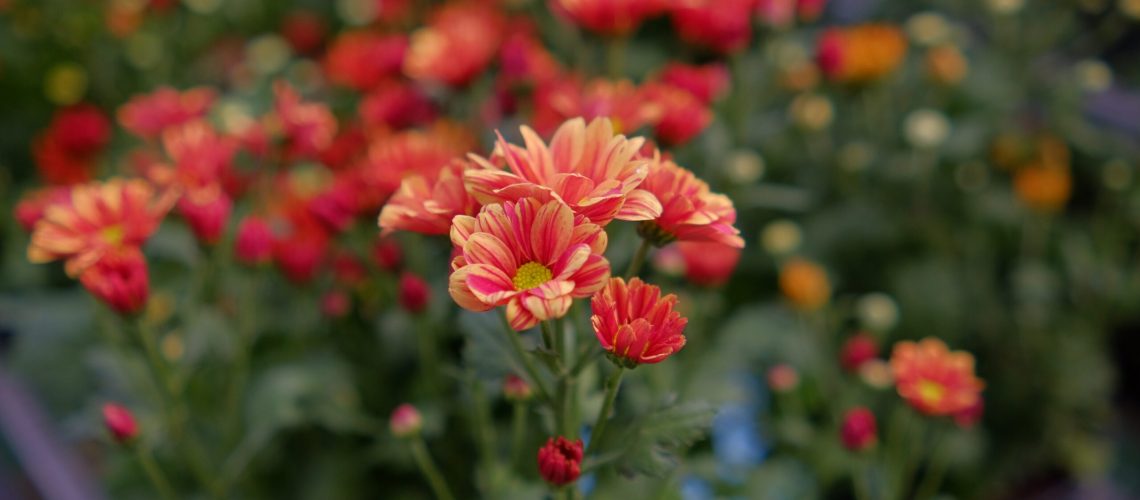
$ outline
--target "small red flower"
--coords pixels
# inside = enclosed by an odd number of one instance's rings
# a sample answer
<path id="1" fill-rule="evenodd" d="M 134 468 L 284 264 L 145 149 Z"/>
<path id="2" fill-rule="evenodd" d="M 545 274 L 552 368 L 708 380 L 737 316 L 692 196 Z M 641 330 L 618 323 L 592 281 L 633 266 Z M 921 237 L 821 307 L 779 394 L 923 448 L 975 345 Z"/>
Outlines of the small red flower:
<path id="1" fill-rule="evenodd" d="M 598 340 L 614 362 L 630 368 L 643 363 L 659 363 L 684 347 L 686 341 L 683 332 L 688 320 L 674 310 L 678 298 L 672 294 L 661 297 L 659 287 L 644 283 L 638 278 L 631 279 L 628 284 L 621 278 L 613 278 L 591 300 L 592 316 L 591 320 Z"/>
<path id="2" fill-rule="evenodd" d="M 327 32 L 327 28 L 322 17 L 312 12 L 304 10 L 296 10 L 287 15 L 282 22 L 280 30 L 283 36 L 297 54 L 310 54 L 319 49 Z"/>
<path id="3" fill-rule="evenodd" d="M 325 315 L 331 318 L 339 318 L 343 317 L 349 312 L 352 302 L 348 294 L 342 290 L 333 290 L 324 294 L 321 299 L 321 312 Z"/>
<path id="4" fill-rule="evenodd" d="M 563 486 L 573 482 L 581 475 L 581 462 L 583 458 L 583 444 L 580 439 L 572 442 L 560 436 L 556 438 L 549 438 L 547 442 L 538 452 L 538 467 L 542 478 L 554 486 Z"/>
<path id="5" fill-rule="evenodd" d="M 841 438 L 845 447 L 853 451 L 862 451 L 874 445 L 877 441 L 877 424 L 874 414 L 865 407 L 856 407 L 847 411 L 843 419 L 841 430 Z"/>
<path id="6" fill-rule="evenodd" d="M 669 84 L 659 83 L 652 83 L 647 85 L 643 89 L 648 99 L 660 106 L 661 113 L 660 118 L 654 126 L 654 133 L 662 144 L 668 146 L 684 145 L 705 130 L 712 120 L 712 113 L 706 105 L 695 96 L 686 90 Z"/>
<path id="7" fill-rule="evenodd" d="M 685 263 L 685 275 L 687 280 L 696 285 L 711 287 L 716 287 L 725 284 L 732 275 L 740 259 L 742 252 L 741 248 L 717 242 L 681 241 L 676 243 Z"/>
<path id="8" fill-rule="evenodd" d="M 422 429 L 423 424 L 422 417 L 417 408 L 410 404 L 405 403 L 398 406 L 392 413 L 390 417 L 390 430 L 395 436 L 400 438 L 413 436 L 419 433 Z"/>
<path id="9" fill-rule="evenodd" d="M 533 391 L 529 384 L 522 378 L 514 374 L 508 374 L 504 380 L 502 391 L 505 397 L 511 401 L 524 401 L 529 399 L 533 396 Z"/>
<path id="10" fill-rule="evenodd" d="M 706 104 L 710 104 L 726 94 L 729 89 L 731 77 L 726 65 L 715 63 L 702 66 L 688 65 L 674 62 L 667 65 L 662 71 L 659 78 L 661 82 L 684 89 Z"/>
<path id="11" fill-rule="evenodd" d="M 401 306 L 410 313 L 419 313 L 425 310 L 430 302 L 431 292 L 430 287 L 427 282 L 420 277 L 410 272 L 406 272 L 402 274 L 399 284 L 399 292 L 398 299 Z"/>
<path id="12" fill-rule="evenodd" d="M 391 272 L 399 269 L 402 263 L 402 250 L 399 244 L 395 239 L 382 237 L 374 244 L 372 256 L 375 262 L 380 269 L 386 271 Z"/>
<path id="13" fill-rule="evenodd" d="M 287 145 L 287 153 L 289 157 L 314 158 L 331 143 L 336 132 L 337 122 L 335 117 L 325 104 L 321 103 L 303 101 L 298 93 L 289 85 L 281 80 L 274 84 L 275 101 L 274 106 L 276 117 L 280 121 Z"/>
<path id="14" fill-rule="evenodd" d="M 109 141 L 112 131 L 110 121 L 100 109 L 90 104 L 82 103 L 58 110 L 53 117 L 49 130 L 56 138 L 56 143 L 70 154 L 79 155 L 89 155 L 97 153 L 103 149 Z"/>
<path id="15" fill-rule="evenodd" d="M 219 189 L 190 191 L 180 199 L 177 206 L 179 213 L 187 222 L 198 241 L 206 245 L 214 245 L 221 239 L 233 208 L 233 203 L 229 196 Z"/>
<path id="16" fill-rule="evenodd" d="M 854 373 L 858 371 L 862 365 L 878 356 L 878 346 L 873 337 L 865 332 L 861 332 L 848 338 L 841 349 L 840 358 L 841 364 L 846 371 L 850 373 Z"/>
<path id="17" fill-rule="evenodd" d="M 679 0 L 672 6 L 672 18 L 674 26 L 683 40 L 692 44 L 705 47 L 719 53 L 727 54 L 739 51 L 747 46 L 752 36 L 752 18 L 753 0 Z"/>
<path id="18" fill-rule="evenodd" d="M 330 82 L 360 91 L 369 90 L 387 79 L 398 75 L 403 64 L 409 41 L 405 35 L 385 35 L 363 31 L 343 33 L 337 37 L 329 48 L 323 62 L 324 71 Z"/>
<path id="19" fill-rule="evenodd" d="M 216 98 L 215 90 L 207 88 L 196 88 L 180 92 L 170 87 L 162 87 L 149 94 L 135 96 L 129 101 L 118 109 L 117 117 L 120 124 L 130 132 L 142 138 L 154 138 L 160 135 L 165 129 L 192 121 L 204 116 Z"/>
<path id="20" fill-rule="evenodd" d="M 149 275 L 145 258 L 138 248 L 128 247 L 105 255 L 79 275 L 79 281 L 95 297 L 119 314 L 130 315 L 141 312 L 145 307 L 149 292 Z"/>
<path id="21" fill-rule="evenodd" d="M 787 364 L 778 364 L 769 369 L 767 376 L 768 385 L 773 392 L 782 393 L 788 392 L 793 390 L 799 385 L 799 375 L 795 368 Z"/>
<path id="22" fill-rule="evenodd" d="M 273 233 L 271 228 L 265 220 L 256 216 L 248 216 L 239 223 L 235 243 L 235 255 L 240 262 L 250 265 L 265 263 L 272 259 L 273 249 Z"/>
<path id="23" fill-rule="evenodd" d="M 454 87 L 465 86 L 483 71 L 496 55 L 506 27 L 506 20 L 497 8 L 486 2 L 449 2 L 433 12 L 427 25 L 413 33 L 404 65 L 404 73 L 414 80 L 439 82 Z"/>
<path id="24" fill-rule="evenodd" d="M 661 0 L 550 0 L 551 9 L 582 27 L 600 34 L 612 36 L 622 36 L 630 34 L 646 19 L 660 13 L 665 2 Z"/>
<path id="25" fill-rule="evenodd" d="M 131 442 L 137 437 L 139 430 L 137 423 L 131 411 L 120 405 L 113 403 L 105 403 L 102 408 L 102 413 L 105 427 L 117 443 L 123 444 Z"/>

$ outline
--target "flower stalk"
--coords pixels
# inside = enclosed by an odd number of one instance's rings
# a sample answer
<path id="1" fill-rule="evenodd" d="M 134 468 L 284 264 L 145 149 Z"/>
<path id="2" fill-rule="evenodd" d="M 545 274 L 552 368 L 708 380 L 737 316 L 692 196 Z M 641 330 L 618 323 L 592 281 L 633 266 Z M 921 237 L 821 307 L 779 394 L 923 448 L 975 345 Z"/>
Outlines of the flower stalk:
<path id="1" fill-rule="evenodd" d="M 430 456 L 423 438 L 418 435 L 414 435 L 409 441 L 410 448 L 416 462 L 422 473 L 428 481 L 431 488 L 438 499 L 443 500 L 453 500 L 454 498 L 441 473 Z"/>
<path id="2" fill-rule="evenodd" d="M 589 445 L 587 450 L 587 454 L 596 449 L 604 434 L 609 415 L 612 410 L 625 370 L 619 365 L 606 381 L 606 392 L 604 402 L 597 416 L 592 432 Z"/>

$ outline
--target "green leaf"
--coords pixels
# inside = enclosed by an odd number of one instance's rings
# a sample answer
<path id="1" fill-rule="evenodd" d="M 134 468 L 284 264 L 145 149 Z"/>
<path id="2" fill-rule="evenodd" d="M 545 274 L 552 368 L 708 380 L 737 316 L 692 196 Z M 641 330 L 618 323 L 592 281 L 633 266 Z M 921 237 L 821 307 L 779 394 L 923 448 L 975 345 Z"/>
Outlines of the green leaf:
<path id="1" fill-rule="evenodd" d="M 637 473 L 658 477 L 664 477 L 676 466 L 681 452 L 691 444 L 704 437 L 711 424 L 715 411 L 711 406 L 703 402 L 686 402 L 665 407 L 630 421 L 624 428 L 616 426 L 607 435 L 620 437 L 615 451 L 620 449 L 617 467 L 622 471 L 628 473 Z M 603 456 L 608 455 L 603 446 Z"/>

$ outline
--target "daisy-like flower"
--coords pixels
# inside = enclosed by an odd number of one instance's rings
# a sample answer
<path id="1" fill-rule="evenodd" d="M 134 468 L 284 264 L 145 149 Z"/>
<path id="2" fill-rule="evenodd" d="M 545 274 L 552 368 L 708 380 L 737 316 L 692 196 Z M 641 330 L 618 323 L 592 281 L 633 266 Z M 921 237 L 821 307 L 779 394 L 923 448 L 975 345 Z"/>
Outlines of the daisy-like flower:
<path id="1" fill-rule="evenodd" d="M 505 305 L 508 322 L 516 330 L 526 330 L 541 321 L 565 316 L 573 298 L 587 298 L 604 286 L 610 272 L 609 262 L 602 255 L 609 240 L 601 227 L 575 215 L 565 204 L 557 201 L 542 202 L 531 197 L 516 201 L 485 206 L 476 217 L 457 215 L 452 222 L 451 239 L 459 253 L 452 262 L 449 293 L 461 307 L 475 312 Z"/>
<path id="2" fill-rule="evenodd" d="M 485 69 L 497 53 L 507 21 L 497 9 L 487 2 L 461 2 L 448 3 L 434 11 L 427 26 L 413 33 L 404 66 L 405 74 L 415 80 L 440 82 L 449 86 L 460 87 L 468 84 Z"/>
<path id="3" fill-rule="evenodd" d="M 468 190 L 480 203 L 489 204 L 530 197 L 545 201 L 555 200 L 566 204 L 577 214 L 584 216 L 592 223 L 604 226 L 615 218 L 633 221 L 652 220 L 661 215 L 661 205 L 653 194 L 638 187 L 649 173 L 648 161 L 637 154 L 645 140 L 615 134 L 609 119 L 596 119 L 588 125 L 581 118 L 568 121 L 559 128 L 548 146 L 531 128 L 523 126 L 521 130 L 526 144 L 525 148 L 509 144 L 500 136 L 496 156 L 506 163 L 509 170 L 500 170 L 487 159 L 473 155 L 471 159 L 484 168 L 468 170 L 463 175 Z"/>
<path id="4" fill-rule="evenodd" d="M 639 234 L 660 246 L 676 240 L 714 242 L 737 248 L 744 248 L 744 241 L 734 226 L 736 214 L 732 201 L 726 196 L 711 192 L 708 184 L 698 178 L 690 171 L 669 160 L 655 158 L 651 165 L 650 172 L 640 187 L 656 196 L 663 208 L 660 216 L 650 221 L 643 221 L 639 227 Z"/>
<path id="5" fill-rule="evenodd" d="M 917 410 L 927 415 L 952 415 L 966 410 L 977 404 L 985 384 L 974 374 L 974 358 L 970 353 L 962 351 L 950 351 L 944 342 L 936 338 L 929 337 L 918 342 L 904 341 L 895 344 L 890 362 L 899 395 Z"/>
<path id="6" fill-rule="evenodd" d="M 75 277 L 109 253 L 141 246 L 156 229 L 177 198 L 176 194 L 170 191 L 160 195 L 149 183 L 139 179 L 126 180 L 116 178 L 103 183 L 91 183 L 73 187 L 68 201 L 47 206 L 42 219 L 36 223 L 27 252 L 28 260 L 36 264 L 65 259 L 65 269 L 69 276 Z"/>
<path id="7" fill-rule="evenodd" d="M 592 323 L 597 338 L 612 360 L 619 365 L 630 368 L 643 364 L 659 363 L 683 348 L 686 342 L 683 332 L 688 320 L 673 309 L 678 299 L 673 293 L 662 297 L 659 287 L 645 283 L 637 278 L 631 279 L 628 284 L 621 278 L 611 278 L 607 285 L 591 298 Z"/>
<path id="8" fill-rule="evenodd" d="M 136 96 L 119 108 L 117 116 L 120 124 L 130 132 L 142 138 L 155 138 L 166 129 L 203 117 L 216 98 L 216 92 L 209 88 L 195 88 L 181 92 L 171 87 L 162 87 L 149 94 Z"/>
<path id="9" fill-rule="evenodd" d="M 463 173 L 471 164 L 460 160 L 455 160 L 435 176 L 416 173 L 405 177 L 397 191 L 384 206 L 379 217 L 379 225 L 384 236 L 398 230 L 402 230 L 426 234 L 449 234 L 452 219 L 457 215 L 473 215 L 478 211 L 479 205 L 466 191 L 463 182 Z"/>

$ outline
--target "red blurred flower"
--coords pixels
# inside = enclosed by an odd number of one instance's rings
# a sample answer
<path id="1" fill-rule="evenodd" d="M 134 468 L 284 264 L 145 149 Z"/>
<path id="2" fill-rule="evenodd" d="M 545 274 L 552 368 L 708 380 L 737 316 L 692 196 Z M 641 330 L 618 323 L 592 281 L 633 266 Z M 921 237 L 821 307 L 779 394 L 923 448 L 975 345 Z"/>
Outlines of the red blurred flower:
<path id="1" fill-rule="evenodd" d="M 704 131 L 711 122 L 713 117 L 712 111 L 696 97 L 684 89 L 667 84 L 659 83 L 651 83 L 643 87 L 646 97 L 660 107 L 661 114 L 659 119 L 654 126 L 654 133 L 662 145 L 669 146 L 676 146 L 685 144 Z"/>
<path id="2" fill-rule="evenodd" d="M 187 222 L 198 241 L 207 245 L 214 245 L 221 239 L 233 208 L 233 203 L 229 196 L 219 189 L 212 190 L 198 190 L 189 192 L 180 199 L 177 205 L 178 212 Z"/>
<path id="3" fill-rule="evenodd" d="M 377 86 L 360 102 L 359 111 L 362 122 L 367 129 L 404 129 L 412 126 L 426 124 L 434 120 L 438 114 L 434 103 L 419 88 L 406 82 L 388 81 Z"/>
<path id="4" fill-rule="evenodd" d="M 235 139 L 217 133 L 209 123 L 203 120 L 198 120 L 167 128 L 162 135 L 163 148 L 173 165 L 157 164 L 151 165 L 145 174 L 156 185 L 167 187 L 172 186 L 187 192 L 221 190 L 231 173 L 233 158 L 239 145 Z"/>
<path id="5" fill-rule="evenodd" d="M 79 276 L 79 281 L 91 294 L 119 314 L 130 315 L 141 312 L 145 307 L 149 292 L 149 275 L 145 259 L 141 251 L 136 247 L 126 247 L 109 251 L 93 264 L 82 271 Z"/>
<path id="6" fill-rule="evenodd" d="M 810 22 L 817 20 L 822 14 L 827 4 L 827 0 L 797 0 L 796 5 L 796 11 L 801 21 Z"/>
<path id="7" fill-rule="evenodd" d="M 452 222 L 451 239 L 455 247 L 463 251 L 453 259 L 448 292 L 463 309 L 483 311 L 500 306 L 506 306 L 506 316 L 513 329 L 521 331 L 532 327 L 540 321 L 562 317 L 568 310 L 573 299 L 588 297 L 605 285 L 610 271 L 609 264 L 603 255 L 608 240 L 603 228 L 574 214 L 565 204 L 554 200 L 544 203 L 532 198 L 524 198 L 517 201 L 485 206 L 477 216 L 456 216 Z"/>
<path id="8" fill-rule="evenodd" d="M 685 273 L 687 280 L 696 285 L 714 287 L 722 285 L 731 277 L 741 256 L 741 248 L 715 242 L 681 241 L 676 244 L 685 261 Z"/>
<path id="9" fill-rule="evenodd" d="M 65 186 L 87 182 L 93 178 L 96 166 L 95 157 L 90 155 L 78 155 L 70 154 L 61 146 L 57 143 L 58 138 L 49 130 L 34 139 L 32 146 L 32 155 L 41 178 L 49 184 Z"/>
<path id="10" fill-rule="evenodd" d="M 343 32 L 333 41 L 324 58 L 323 65 L 326 75 L 331 82 L 360 91 L 366 91 L 386 80 L 399 74 L 403 65 L 408 46 L 408 38 L 404 35 L 386 35 L 365 31 Z"/>
<path id="11" fill-rule="evenodd" d="M 844 416 L 841 428 L 841 437 L 845 447 L 853 451 L 862 451 L 874 445 L 877 441 L 877 423 L 874 415 L 868 408 L 859 406 L 848 410 Z"/>
<path id="12" fill-rule="evenodd" d="M 581 473 L 581 463 L 583 456 L 583 444 L 581 440 L 570 441 L 560 436 L 556 438 L 549 438 L 545 445 L 538 450 L 538 466 L 540 474 L 547 482 L 556 486 L 562 486 L 574 482 Z"/>
<path id="13" fill-rule="evenodd" d="M 404 73 L 413 79 L 438 82 L 451 86 L 459 87 L 468 84 L 485 69 L 498 50 L 507 22 L 497 7 L 490 3 L 474 1 L 460 1 L 445 4 L 435 10 L 431 15 L 427 25 L 413 33 L 404 66 Z"/>
<path id="14" fill-rule="evenodd" d="M 390 417 L 390 429 L 394 436 L 401 438 L 413 436 L 419 434 L 423 427 L 422 417 L 419 411 L 411 404 L 405 403 L 398 406 L 392 413 Z"/>
<path id="15" fill-rule="evenodd" d="M 239 224 L 235 240 L 235 255 L 240 262 L 250 265 L 265 263 L 271 260 L 273 253 L 273 240 L 274 236 L 271 228 L 265 220 L 257 216 L 247 216 Z"/>
<path id="16" fill-rule="evenodd" d="M 191 89 L 181 92 L 169 87 L 162 87 L 148 94 L 136 95 L 119 108 L 117 115 L 119 123 L 130 132 L 142 138 L 155 138 L 166 129 L 203 117 L 216 98 L 215 90 L 203 87 Z"/>
<path id="17" fill-rule="evenodd" d="M 899 395 L 917 410 L 927 415 L 953 415 L 967 410 L 977 404 L 985 384 L 974 373 L 974 358 L 970 353 L 962 351 L 950 351 L 943 341 L 929 336 L 919 342 L 902 341 L 895 344 L 890 361 Z"/>
<path id="18" fill-rule="evenodd" d="M 286 15 L 281 24 L 280 30 L 282 35 L 296 53 L 304 55 L 308 55 L 317 51 L 323 42 L 327 32 L 327 27 L 323 18 L 314 12 L 298 9 Z"/>
<path id="19" fill-rule="evenodd" d="M 398 293 L 398 300 L 401 306 L 407 311 L 414 314 L 419 313 L 425 310 L 429 304 L 431 295 L 431 289 L 427 282 L 417 275 L 410 272 L 404 272 L 401 276 Z"/>
<path id="20" fill-rule="evenodd" d="M 382 237 L 376 241 L 373 250 L 373 258 L 379 268 L 382 270 L 390 272 L 397 270 L 401 266 L 402 260 L 402 250 L 399 244 L 395 239 Z"/>
<path id="21" fill-rule="evenodd" d="M 341 290 L 332 290 L 324 294 L 321 299 L 321 313 L 331 318 L 341 318 L 348 314 L 351 307 L 351 299 L 345 291 Z"/>
<path id="22" fill-rule="evenodd" d="M 639 221 L 653 219 L 661 215 L 661 205 L 652 194 L 638 187 L 648 174 L 647 161 L 637 156 L 644 139 L 636 138 L 628 139 L 614 133 L 609 120 L 597 119 L 588 124 L 580 118 L 566 122 L 558 130 L 547 146 L 530 127 L 521 127 L 526 148 L 510 144 L 500 137 L 494 158 L 503 161 L 510 170 L 502 170 L 482 157 L 472 157 L 483 169 L 468 169 L 463 176 L 468 190 L 481 203 L 488 204 L 528 197 L 564 202 L 577 214 L 585 216 L 595 224 L 604 225 L 615 219 Z"/>
<path id="23" fill-rule="evenodd" d="M 778 364 L 769 369 L 767 376 L 768 385 L 774 392 L 781 393 L 789 392 L 795 389 L 799 383 L 799 374 L 795 368 L 786 364 Z"/>
<path id="24" fill-rule="evenodd" d="M 533 394 L 533 390 L 525 380 L 514 374 L 508 374 L 504 379 L 502 391 L 506 399 L 517 402 L 520 401 L 525 401 L 531 398 Z"/>
<path id="25" fill-rule="evenodd" d="M 534 108 L 533 125 L 545 137 L 567 121 L 580 118 L 591 121 L 601 118 L 608 119 L 614 133 L 632 133 L 647 125 L 655 124 L 661 118 L 662 108 L 641 90 L 628 80 L 612 81 L 604 79 L 595 79 L 583 85 L 578 79 L 562 79 L 549 82 L 537 88 L 534 98 Z"/>
<path id="26" fill-rule="evenodd" d="M 829 29 L 819 37 L 817 49 L 817 62 L 823 74 L 833 81 L 849 83 L 866 83 L 879 79 L 892 72 L 900 65 L 907 51 L 907 41 L 902 31 L 896 26 L 881 24 L 867 24 L 859 26 Z"/>
<path id="27" fill-rule="evenodd" d="M 331 143 L 337 128 L 337 122 L 335 117 L 325 104 L 316 102 L 304 102 L 296 91 L 287 82 L 279 81 L 274 83 L 274 94 L 275 98 L 274 109 L 286 141 L 286 155 L 291 158 L 314 158 Z"/>
<path id="28" fill-rule="evenodd" d="M 639 227 L 639 234 L 660 246 L 676 240 L 714 242 L 737 248 L 743 248 L 744 242 L 735 226 L 736 212 L 730 199 L 724 195 L 712 193 L 706 183 L 695 176 L 692 172 L 677 165 L 670 160 L 653 159 L 650 172 L 640 187 L 653 194 L 662 205 L 661 215 L 650 221 L 643 221 Z"/>
<path id="29" fill-rule="evenodd" d="M 404 178 L 398 190 L 384 206 L 379 216 L 379 225 L 384 236 L 398 230 L 429 234 L 449 234 L 452 220 L 456 215 L 475 215 L 479 209 L 479 203 L 467 193 L 463 181 L 463 172 L 471 166 L 468 162 L 457 160 L 434 176 L 412 174 Z"/>
<path id="30" fill-rule="evenodd" d="M 604 35 L 617 36 L 627 35 L 638 28 L 645 19 L 661 13 L 665 2 L 661 0 L 549 0 L 551 9 L 584 28 Z"/>
<path id="31" fill-rule="evenodd" d="M 368 271 L 361 260 L 351 252 L 342 250 L 335 255 L 332 260 L 332 269 L 335 281 L 340 284 L 348 286 L 355 286 L 360 284 L 366 279 Z"/>
<path id="32" fill-rule="evenodd" d="M 274 259 L 287 278 L 296 283 L 306 283 L 313 279 L 324 262 L 330 245 L 329 237 L 325 231 L 307 224 L 293 228 L 289 234 L 275 242 Z"/>
<path id="33" fill-rule="evenodd" d="M 105 427 L 116 442 L 122 444 L 131 442 L 138 436 L 139 430 L 137 423 L 131 411 L 120 405 L 113 403 L 105 403 L 102 408 L 102 413 Z"/>
<path id="34" fill-rule="evenodd" d="M 33 155 L 42 178 L 50 184 L 69 185 L 88 181 L 92 178 L 96 158 L 109 142 L 112 131 L 110 121 L 97 107 L 86 103 L 82 103 L 60 109 L 56 111 L 47 129 L 37 137 L 33 144 Z"/>
<path id="35" fill-rule="evenodd" d="M 360 210 L 370 212 L 379 208 L 388 197 L 397 190 L 405 177 L 419 175 L 432 180 L 456 158 L 474 149 L 474 140 L 469 131 L 450 123 L 442 122 L 427 130 L 410 130 L 373 141 L 366 155 L 357 166 L 358 171 L 358 195 L 361 199 Z"/>
<path id="36" fill-rule="evenodd" d="M 719 53 L 727 54 L 739 51 L 747 46 L 752 36 L 752 11 L 755 0 L 677 0 L 671 7 L 673 24 L 682 39 L 689 43 L 705 47 Z"/>
<path id="37" fill-rule="evenodd" d="M 706 104 L 710 104 L 722 97 L 728 92 L 731 80 L 731 76 L 727 68 L 722 64 L 716 63 L 700 66 L 671 62 L 662 71 L 659 77 L 661 82 L 684 89 Z"/>
<path id="38" fill-rule="evenodd" d="M 320 153 L 320 162 L 332 170 L 340 170 L 354 163 L 364 152 L 369 140 L 359 125 L 355 124 L 350 124 L 340 128 L 339 132 L 335 135 L 330 144 Z"/>
<path id="39" fill-rule="evenodd" d="M 55 186 L 39 189 L 26 193 L 17 204 L 14 209 L 14 216 L 24 230 L 30 233 L 38 221 L 42 219 L 48 206 L 58 203 L 68 203 L 70 198 L 70 189 L 65 186 Z"/>
<path id="40" fill-rule="evenodd" d="M 869 334 L 864 332 L 860 332 L 848 338 L 842 347 L 840 355 L 841 366 L 848 372 L 853 373 L 858 372 L 861 366 L 868 361 L 875 359 L 878 355 L 878 346 L 873 337 Z"/>
<path id="41" fill-rule="evenodd" d="M 592 315 L 591 320 L 597 338 L 612 360 L 621 366 L 634 367 L 638 365 L 659 363 L 683 348 L 686 342 L 683 332 L 688 320 L 674 310 L 678 298 L 672 294 L 662 297 L 659 287 L 642 282 L 639 278 L 632 278 L 628 284 L 621 278 L 611 278 L 606 287 L 597 292 L 591 300 Z"/>
<path id="42" fill-rule="evenodd" d="M 511 21 L 508 34 L 505 38 L 499 52 L 500 76 L 502 82 L 509 86 L 522 85 L 533 85 L 550 81 L 559 77 L 563 72 L 562 66 L 546 47 L 536 33 L 536 28 L 531 20 L 523 18 Z"/>

